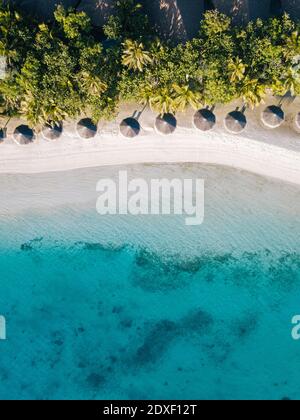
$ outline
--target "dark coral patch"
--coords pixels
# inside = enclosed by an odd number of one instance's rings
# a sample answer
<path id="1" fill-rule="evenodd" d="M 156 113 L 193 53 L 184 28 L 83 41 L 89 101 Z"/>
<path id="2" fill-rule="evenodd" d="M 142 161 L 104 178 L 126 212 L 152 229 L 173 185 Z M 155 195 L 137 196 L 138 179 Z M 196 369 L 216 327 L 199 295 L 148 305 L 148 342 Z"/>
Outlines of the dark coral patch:
<path id="1" fill-rule="evenodd" d="M 234 321 L 232 324 L 232 330 L 231 332 L 236 336 L 241 339 L 246 338 L 255 331 L 258 325 L 258 319 L 257 315 L 253 314 L 255 315 L 250 314 L 252 315 L 247 315 Z"/>
<path id="2" fill-rule="evenodd" d="M 115 252 L 117 253 L 123 251 L 126 246 L 122 245 L 123 246 L 119 246 L 112 244 L 108 243 L 108 244 L 95 243 L 91 242 L 76 242 L 74 246 L 88 251 L 92 251 L 111 252 Z"/>
<path id="3" fill-rule="evenodd" d="M 134 357 L 134 363 L 138 365 L 143 365 L 156 362 L 163 356 L 165 352 L 176 337 L 180 332 L 177 324 L 171 321 L 166 320 L 162 320 L 157 323 L 150 331 L 146 336 L 142 345 L 138 349 Z"/>
<path id="4" fill-rule="evenodd" d="M 32 251 L 36 249 L 40 248 L 41 244 L 41 243 L 43 240 L 43 238 L 36 238 L 22 244 L 20 248 L 23 251 Z"/>
<path id="5" fill-rule="evenodd" d="M 98 389 L 102 387 L 105 383 L 106 381 L 104 375 L 99 374 L 95 373 L 91 373 L 87 378 L 86 381 L 89 387 L 93 388 L 94 389 Z"/>
<path id="6" fill-rule="evenodd" d="M 203 334 L 208 333 L 210 329 L 214 323 L 214 320 L 212 316 L 206 312 L 200 309 L 197 310 L 190 313 L 182 320 L 181 324 L 182 332 L 185 333 L 192 333 Z"/>

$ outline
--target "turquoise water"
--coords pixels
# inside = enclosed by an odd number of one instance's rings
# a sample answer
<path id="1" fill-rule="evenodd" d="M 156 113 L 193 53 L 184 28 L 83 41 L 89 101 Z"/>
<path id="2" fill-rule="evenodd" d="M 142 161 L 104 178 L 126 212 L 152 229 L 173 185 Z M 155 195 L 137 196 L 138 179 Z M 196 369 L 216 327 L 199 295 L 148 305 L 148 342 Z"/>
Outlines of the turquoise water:
<path id="1" fill-rule="evenodd" d="M 1 182 L 3 201 L 0 207 L 0 313 L 7 318 L 7 341 L 0 341 L 0 399 L 280 399 L 284 398 L 299 399 L 300 342 L 291 339 L 291 318 L 300 312 L 300 248 L 299 229 L 300 189 L 228 169 L 190 166 L 183 167 L 169 166 L 159 167 L 132 168 L 132 176 L 144 172 L 149 178 L 154 172 L 169 176 L 177 174 L 203 177 L 206 181 L 206 213 L 204 225 L 193 228 L 185 226 L 181 217 L 99 217 L 95 211 L 95 181 L 102 176 L 116 173 L 116 169 L 77 171 L 71 173 L 28 176 L 3 176 Z"/>

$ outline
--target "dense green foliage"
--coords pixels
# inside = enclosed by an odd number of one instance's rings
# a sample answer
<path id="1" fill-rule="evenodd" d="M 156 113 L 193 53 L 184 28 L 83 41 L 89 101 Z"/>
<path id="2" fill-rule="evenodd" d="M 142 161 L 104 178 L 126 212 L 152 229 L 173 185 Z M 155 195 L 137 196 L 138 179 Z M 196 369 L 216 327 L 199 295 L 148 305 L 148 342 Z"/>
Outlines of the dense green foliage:
<path id="1" fill-rule="evenodd" d="M 0 83 L 0 105 L 3 115 L 23 115 L 33 127 L 49 121 L 56 122 L 85 113 L 91 115 L 94 120 L 113 117 L 117 111 L 120 101 L 134 101 L 149 105 L 158 113 L 182 111 L 188 106 L 195 107 L 226 103 L 241 97 L 245 105 L 253 107 L 261 103 L 268 91 L 281 96 L 289 91 L 294 95 L 300 94 L 300 27 L 286 15 L 266 21 L 257 20 L 242 28 L 233 27 L 229 18 L 215 11 L 208 12 L 199 26 L 199 36 L 185 44 L 174 46 L 159 39 L 149 26 L 148 20 L 141 8 L 134 0 L 119 0 L 116 15 L 111 17 L 103 29 L 103 37 L 96 37 L 89 18 L 83 13 L 58 7 L 55 13 L 55 21 L 50 23 L 34 22 L 23 17 L 16 11 L 0 6 L 0 55 L 5 56 L 7 61 L 7 75 Z"/>

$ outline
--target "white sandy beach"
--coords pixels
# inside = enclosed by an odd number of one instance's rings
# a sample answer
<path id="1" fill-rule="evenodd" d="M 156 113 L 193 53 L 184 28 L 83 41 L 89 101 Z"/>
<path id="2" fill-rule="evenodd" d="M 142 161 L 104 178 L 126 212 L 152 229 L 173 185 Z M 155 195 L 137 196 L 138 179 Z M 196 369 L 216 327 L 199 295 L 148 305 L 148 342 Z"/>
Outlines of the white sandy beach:
<path id="1" fill-rule="evenodd" d="M 149 110 L 145 111 L 140 118 L 142 129 L 142 134 L 133 140 L 125 139 L 119 134 L 119 123 L 125 117 L 131 116 L 137 108 L 128 105 L 121 110 L 116 120 L 110 123 L 100 122 L 98 135 L 93 140 L 81 140 L 76 134 L 74 122 L 65 123 L 63 137 L 53 142 L 47 142 L 39 134 L 34 144 L 24 146 L 20 146 L 13 142 L 12 133 L 16 124 L 21 122 L 11 121 L 8 127 L 8 138 L 0 146 L 0 173 L 35 173 L 72 170 L 72 169 L 113 165 L 145 163 L 205 163 L 232 167 L 292 183 L 300 184 L 300 135 L 293 131 L 289 121 L 298 109 L 297 101 L 293 104 L 283 106 L 288 121 L 280 128 L 275 130 L 267 130 L 260 124 L 260 114 L 265 105 L 254 111 L 246 111 L 248 125 L 245 131 L 239 135 L 233 135 L 226 132 L 223 123 L 223 119 L 227 112 L 235 109 L 235 104 L 225 107 L 217 107 L 215 111 L 218 121 L 216 127 L 210 132 L 202 133 L 193 128 L 192 119 L 194 111 L 177 115 L 178 127 L 174 134 L 166 137 L 156 133 L 153 127 L 156 115 Z"/>

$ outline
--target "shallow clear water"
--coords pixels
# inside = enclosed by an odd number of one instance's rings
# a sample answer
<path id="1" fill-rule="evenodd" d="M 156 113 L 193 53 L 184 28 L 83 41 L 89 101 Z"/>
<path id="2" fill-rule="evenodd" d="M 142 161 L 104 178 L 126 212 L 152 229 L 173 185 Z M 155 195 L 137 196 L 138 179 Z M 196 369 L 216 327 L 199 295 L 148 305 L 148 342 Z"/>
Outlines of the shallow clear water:
<path id="1" fill-rule="evenodd" d="M 0 313 L 7 318 L 7 341 L 0 341 L 0 399 L 78 399 L 141 399 L 145 398 L 182 399 L 279 399 L 284 398 L 299 399 L 300 342 L 291 339 L 291 318 L 300 312 L 300 188 L 282 184 L 233 170 L 192 165 L 170 166 L 138 166 L 130 169 L 130 176 L 163 177 L 200 177 L 206 180 L 205 222 L 202 226 L 186 227 L 181 216 L 158 217 L 98 216 L 95 210 L 96 195 L 95 184 L 100 177 L 116 176 L 118 168 L 97 169 L 58 174 L 1 177 L 0 232 Z"/>

